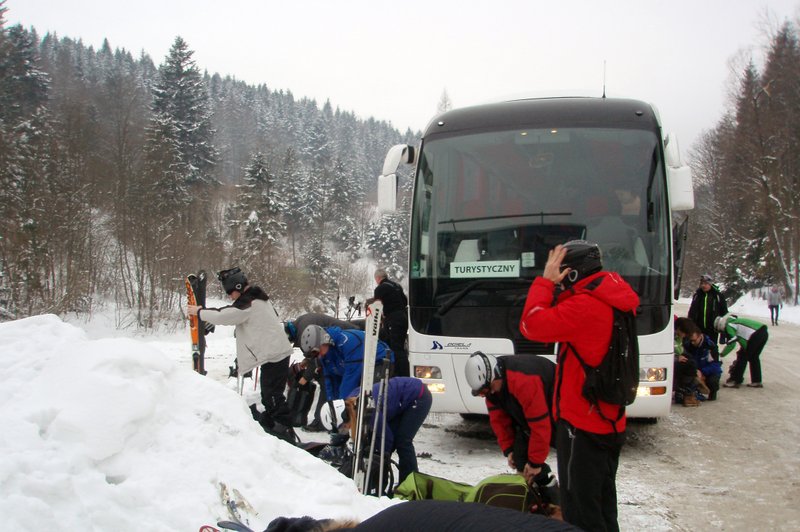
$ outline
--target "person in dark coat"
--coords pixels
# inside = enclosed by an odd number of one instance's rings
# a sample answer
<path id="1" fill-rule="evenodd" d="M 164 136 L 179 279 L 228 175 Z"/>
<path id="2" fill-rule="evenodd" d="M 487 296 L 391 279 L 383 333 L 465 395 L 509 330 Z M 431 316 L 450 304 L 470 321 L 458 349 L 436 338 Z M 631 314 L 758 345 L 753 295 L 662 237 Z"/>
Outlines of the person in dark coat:
<path id="1" fill-rule="evenodd" d="M 386 340 L 395 355 L 395 376 L 410 376 L 410 370 L 407 352 L 405 348 L 408 329 L 408 300 L 401 286 L 396 282 L 389 279 L 386 271 L 382 269 L 376 269 L 374 278 L 377 285 L 374 291 L 374 296 L 372 300 L 380 300 L 383 304 L 383 327 L 386 332 Z"/>
<path id="2" fill-rule="evenodd" d="M 625 439 L 626 418 L 623 407 L 601 401 L 591 404 L 581 393 L 587 376 L 575 352 L 579 353 L 587 365 L 597 367 L 608 351 L 612 336 L 613 308 L 634 313 L 639 304 L 639 298 L 630 285 L 616 273 L 603 271 L 602 256 L 598 245 L 581 239 L 557 246 L 550 252 L 542 274 L 534 280 L 529 290 L 520 322 L 520 330 L 523 336 L 533 341 L 561 343 L 557 361 L 553 414 L 556 421 L 556 440 L 561 509 L 565 520 L 585 530 L 619 530 L 616 489 L 616 476 L 621 448 Z"/>
<path id="3" fill-rule="evenodd" d="M 529 513 L 477 503 L 469 503 L 452 501 L 420 500 L 396 504 L 381 511 L 359 524 L 330 520 L 317 520 L 307 516 L 294 518 L 278 517 L 271 522 L 264 532 L 316 532 L 336 530 L 351 530 L 359 532 L 421 531 L 452 532 L 488 532 L 492 531 L 513 532 L 578 532 L 579 529 L 565 522 L 537 514 Z"/>
<path id="4" fill-rule="evenodd" d="M 292 343 L 294 347 L 301 348 L 301 337 L 306 328 L 310 325 L 316 325 L 322 327 L 336 326 L 344 330 L 360 328 L 358 326 L 348 321 L 341 320 L 322 313 L 305 313 L 292 320 L 287 320 L 284 327 L 288 338 Z M 298 378 L 298 383 L 302 386 L 315 379 L 319 384 L 313 421 L 302 429 L 313 432 L 325 431 L 321 418 L 321 409 L 328 399 L 326 394 L 321 372 L 316 363 L 316 358 L 307 358 L 300 363 L 303 369 L 302 373 Z"/>
<path id="5" fill-rule="evenodd" d="M 728 313 L 727 303 L 724 297 L 717 287 L 713 283 L 712 276 L 705 274 L 700 277 L 700 283 L 698 288 L 693 296 L 687 316 L 694 321 L 704 334 L 708 336 L 716 344 L 720 343 L 719 333 L 714 326 L 715 319 Z M 727 342 L 724 336 L 722 344 Z"/>
<path id="6" fill-rule="evenodd" d="M 509 466 L 516 470 L 530 483 L 534 481 L 543 486 L 549 483 L 550 468 L 545 462 L 555 433 L 549 405 L 552 400 L 555 366 L 550 360 L 537 356 L 505 356 L 495 357 L 478 351 L 472 355 L 465 365 L 465 374 L 475 396 L 479 395 L 485 398 L 491 426 L 503 454 L 507 457 Z"/>
<path id="7" fill-rule="evenodd" d="M 375 449 L 381 449 L 384 397 L 386 401 L 386 435 L 384 449 L 387 454 L 397 451 L 399 473 L 397 481 L 402 482 L 410 473 L 418 471 L 416 454 L 413 440 L 430 411 L 432 403 L 431 393 L 427 387 L 420 379 L 408 377 L 395 377 L 388 380 L 388 393 L 380 394 L 381 383 L 376 383 L 373 387 L 373 397 L 377 398 L 374 405 L 378 413 L 377 427 L 378 432 L 375 436 Z M 351 412 L 355 411 L 355 403 L 360 391 L 360 387 L 352 391 L 346 401 Z"/>

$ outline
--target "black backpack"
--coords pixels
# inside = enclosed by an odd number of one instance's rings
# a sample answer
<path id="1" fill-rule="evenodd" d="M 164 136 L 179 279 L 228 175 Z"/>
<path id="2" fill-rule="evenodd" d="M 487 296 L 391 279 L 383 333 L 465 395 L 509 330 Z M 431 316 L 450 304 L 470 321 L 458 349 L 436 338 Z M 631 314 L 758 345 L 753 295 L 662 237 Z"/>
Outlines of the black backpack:
<path id="1" fill-rule="evenodd" d="M 635 317 L 632 312 L 625 312 L 612 307 L 613 318 L 611 339 L 608 350 L 600 364 L 595 367 L 587 365 L 572 344 L 568 347 L 576 356 L 583 368 L 586 376 L 582 392 L 585 398 L 592 404 L 598 407 L 597 411 L 605 419 L 598 405 L 599 401 L 620 406 L 617 420 L 621 419 L 626 407 L 635 401 L 639 384 L 639 348 Z M 615 421 L 606 419 L 615 426 Z"/>

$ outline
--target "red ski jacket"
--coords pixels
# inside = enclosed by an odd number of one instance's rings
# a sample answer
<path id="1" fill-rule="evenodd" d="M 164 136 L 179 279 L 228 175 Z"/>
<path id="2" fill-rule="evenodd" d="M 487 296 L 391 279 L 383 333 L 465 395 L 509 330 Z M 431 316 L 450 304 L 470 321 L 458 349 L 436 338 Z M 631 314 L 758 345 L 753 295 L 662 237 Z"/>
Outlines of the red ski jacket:
<path id="1" fill-rule="evenodd" d="M 555 284 L 541 277 L 536 278 L 530 287 L 520 323 L 520 331 L 528 339 L 541 342 L 560 342 L 556 373 L 556 381 L 553 400 L 553 414 L 556 420 L 563 419 L 575 427 L 590 433 L 605 434 L 625 431 L 626 421 L 624 414 L 618 421 L 619 406 L 600 402 L 599 407 L 606 419 L 602 417 L 595 407 L 581 394 L 586 375 L 578 359 L 567 345 L 571 344 L 579 352 L 587 365 L 598 366 L 607 351 L 610 342 L 613 317 L 612 307 L 625 311 L 635 311 L 639 303 L 639 297 L 630 286 L 617 273 L 601 271 L 581 280 L 569 289 L 560 293 L 554 303 Z"/>
<path id="2" fill-rule="evenodd" d="M 516 431 L 520 430 L 528 436 L 527 460 L 534 467 L 541 467 L 547 458 L 552 437 L 552 424 L 549 407 L 552 394 L 554 378 L 554 365 L 550 360 L 536 356 L 519 355 L 499 358 L 498 364 L 502 365 L 504 381 L 500 392 L 486 396 L 486 402 L 491 426 L 504 455 L 508 456 L 513 449 Z"/>

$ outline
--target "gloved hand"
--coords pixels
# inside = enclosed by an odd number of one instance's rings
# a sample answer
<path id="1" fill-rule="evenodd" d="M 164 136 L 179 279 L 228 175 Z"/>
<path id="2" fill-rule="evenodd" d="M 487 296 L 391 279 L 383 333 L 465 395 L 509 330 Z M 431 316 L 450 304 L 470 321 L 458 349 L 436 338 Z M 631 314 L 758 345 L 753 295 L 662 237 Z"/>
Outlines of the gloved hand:
<path id="1" fill-rule="evenodd" d="M 560 503 L 559 486 L 558 481 L 548 464 L 544 464 L 540 473 L 533 478 L 533 482 L 538 486 L 543 502 L 555 505 L 559 505 Z"/>
<path id="2" fill-rule="evenodd" d="M 204 335 L 212 334 L 215 330 L 215 325 L 207 322 L 204 322 Z"/>

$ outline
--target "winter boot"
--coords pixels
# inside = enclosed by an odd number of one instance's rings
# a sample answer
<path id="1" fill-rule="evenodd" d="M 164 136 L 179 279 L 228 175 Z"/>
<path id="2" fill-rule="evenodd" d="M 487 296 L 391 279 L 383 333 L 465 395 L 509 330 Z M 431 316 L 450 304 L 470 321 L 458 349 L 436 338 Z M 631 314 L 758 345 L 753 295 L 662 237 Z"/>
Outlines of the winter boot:
<path id="1" fill-rule="evenodd" d="M 698 400 L 694 394 L 686 394 L 688 395 L 684 396 L 683 402 L 683 406 L 686 407 L 697 407 L 700 405 L 700 401 Z"/>

